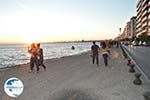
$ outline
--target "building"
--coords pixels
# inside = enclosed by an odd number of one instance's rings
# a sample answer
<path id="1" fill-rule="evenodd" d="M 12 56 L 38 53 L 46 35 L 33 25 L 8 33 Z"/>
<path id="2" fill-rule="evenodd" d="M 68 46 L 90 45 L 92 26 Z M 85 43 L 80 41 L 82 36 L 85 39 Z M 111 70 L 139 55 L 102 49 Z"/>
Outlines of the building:
<path id="1" fill-rule="evenodd" d="M 131 38 L 131 22 L 130 21 L 128 22 L 127 23 L 124 29 L 123 34 L 123 38 Z"/>
<path id="2" fill-rule="evenodd" d="M 136 36 L 136 17 L 135 16 L 131 18 L 130 21 L 130 37 Z"/>
<path id="3" fill-rule="evenodd" d="M 139 0 L 137 4 L 137 11 L 136 24 L 136 28 L 137 36 L 144 34 L 149 35 L 150 35 L 150 0 Z"/>

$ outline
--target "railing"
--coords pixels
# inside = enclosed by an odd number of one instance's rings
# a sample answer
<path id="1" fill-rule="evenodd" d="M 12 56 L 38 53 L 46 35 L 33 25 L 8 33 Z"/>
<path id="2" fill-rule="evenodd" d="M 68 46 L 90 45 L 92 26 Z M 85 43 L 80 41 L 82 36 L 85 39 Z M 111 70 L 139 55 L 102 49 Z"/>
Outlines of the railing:
<path id="1" fill-rule="evenodd" d="M 142 32 L 142 34 L 148 31 L 146 30 L 148 29 L 144 29 Z"/>
<path id="2" fill-rule="evenodd" d="M 142 15 L 143 16 L 144 16 L 148 13 L 147 10 L 145 10 Z"/>
<path id="3" fill-rule="evenodd" d="M 143 6 L 147 6 L 147 0 L 144 0 L 142 4 Z"/>
<path id="4" fill-rule="evenodd" d="M 124 57 L 127 58 L 131 59 L 134 64 L 135 64 L 137 69 L 141 72 L 148 81 L 150 81 L 150 74 L 146 72 L 148 72 L 146 69 L 146 67 L 150 67 L 148 66 L 142 66 L 144 65 L 140 62 L 138 62 L 138 61 L 135 57 L 135 55 L 132 55 L 132 53 L 130 51 L 131 48 L 127 46 L 121 44 L 121 48 L 123 52 Z M 137 49 L 133 49 L 135 50 Z M 133 50 L 132 49 L 132 51 L 133 51 Z M 138 52 L 136 52 L 136 53 L 137 53 Z M 144 55 L 143 54 L 143 56 L 144 56 Z M 144 68 L 143 69 L 143 67 L 144 67 Z M 134 52 L 135 52 L 135 51 L 134 51 Z"/>
<path id="5" fill-rule="evenodd" d="M 147 16 L 145 16 L 142 20 L 143 23 L 146 19 L 147 21 Z"/>

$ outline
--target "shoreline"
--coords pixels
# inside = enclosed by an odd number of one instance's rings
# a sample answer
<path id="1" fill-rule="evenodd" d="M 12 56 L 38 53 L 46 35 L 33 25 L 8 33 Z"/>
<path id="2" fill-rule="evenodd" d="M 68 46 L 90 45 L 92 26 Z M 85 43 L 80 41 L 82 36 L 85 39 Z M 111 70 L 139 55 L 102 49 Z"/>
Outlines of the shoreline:
<path id="1" fill-rule="evenodd" d="M 12 77 L 16 77 L 23 81 L 25 88 L 22 94 L 17 98 L 14 99 L 17 100 L 59 100 L 56 98 L 64 98 L 64 100 L 68 100 L 67 96 L 70 97 L 76 96 L 76 97 L 80 98 L 84 96 L 83 94 L 87 94 L 91 97 L 97 98 L 99 99 L 91 99 L 94 100 L 99 100 L 102 98 L 106 100 L 136 100 L 138 99 L 143 100 L 142 94 L 146 91 L 148 91 L 150 87 L 150 83 L 147 81 L 143 79 L 142 80 L 143 85 L 139 86 L 135 86 L 133 83 L 134 78 L 135 80 L 134 74 L 129 73 L 129 69 L 127 65 L 126 66 L 127 61 L 124 58 L 120 49 L 112 48 L 112 56 L 110 60 L 109 58 L 109 66 L 105 67 L 102 56 L 100 57 L 99 62 L 100 66 L 94 65 L 91 62 L 90 52 L 85 52 L 81 54 L 77 55 L 62 57 L 59 59 L 50 59 L 45 61 L 44 64 L 45 64 L 47 68 L 46 72 L 41 66 L 40 68 L 40 72 L 38 73 L 37 74 L 35 69 L 33 73 L 28 73 L 30 67 L 29 64 L 27 64 L 7 70 L 0 72 L 0 100 L 14 100 L 5 93 L 4 88 L 4 84 L 7 79 Z"/>
<path id="2" fill-rule="evenodd" d="M 88 51 L 76 54 L 72 55 L 65 56 L 53 58 L 49 59 L 45 59 L 44 62 L 56 60 L 58 60 L 63 58 L 76 56 L 88 53 L 90 50 L 88 50 Z M 5 67 L 0 68 L 0 72 L 11 69 L 20 67 L 25 66 L 27 66 L 31 63 L 27 62 L 29 63 L 20 64 L 11 66 Z"/>

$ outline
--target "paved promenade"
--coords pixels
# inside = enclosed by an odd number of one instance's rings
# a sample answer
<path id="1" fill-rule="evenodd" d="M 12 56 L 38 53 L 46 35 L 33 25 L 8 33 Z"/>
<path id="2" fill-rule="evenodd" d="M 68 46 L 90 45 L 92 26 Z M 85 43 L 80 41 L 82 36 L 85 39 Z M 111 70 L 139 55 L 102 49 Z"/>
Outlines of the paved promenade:
<path id="1" fill-rule="evenodd" d="M 0 100 L 144 100 L 143 96 L 141 95 L 146 91 L 150 91 L 150 82 L 147 81 L 143 78 L 142 77 L 143 83 L 141 86 L 137 86 L 133 84 L 134 77 L 134 73 L 129 73 L 129 67 L 125 64 L 127 64 L 127 60 L 125 59 L 124 58 L 120 49 L 114 49 L 113 47 L 111 57 L 109 57 L 109 66 L 107 67 L 104 66 L 102 59 L 100 55 L 100 66 L 98 67 L 95 65 L 91 64 L 91 62 L 90 53 L 85 53 L 81 55 L 66 57 L 59 59 L 45 60 L 45 64 L 47 67 L 47 71 L 42 70 L 38 73 L 28 73 L 29 67 L 29 65 L 23 65 L 20 67 L 16 67 L 12 69 L 1 71 L 0 72 Z M 22 95 L 17 98 L 12 98 L 6 95 L 3 89 L 3 85 L 6 80 L 11 77 L 16 77 L 20 78 L 23 82 L 25 87 Z"/>

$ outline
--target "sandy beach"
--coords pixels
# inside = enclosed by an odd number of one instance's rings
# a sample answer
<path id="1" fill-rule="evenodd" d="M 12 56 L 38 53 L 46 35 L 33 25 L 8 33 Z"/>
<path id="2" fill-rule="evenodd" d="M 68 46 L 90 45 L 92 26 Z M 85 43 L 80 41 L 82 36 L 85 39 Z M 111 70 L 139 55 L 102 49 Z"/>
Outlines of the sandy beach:
<path id="1" fill-rule="evenodd" d="M 127 60 L 123 58 L 122 51 L 119 49 L 114 48 L 111 50 L 112 54 L 110 58 L 109 56 L 109 66 L 107 67 L 104 66 L 102 58 L 100 54 L 100 66 L 94 65 L 91 62 L 90 54 L 89 52 L 78 55 L 65 57 L 58 59 L 53 59 L 47 60 L 44 62 L 47 67 L 47 69 L 45 72 L 42 67 L 40 67 L 40 71 L 39 73 L 33 72 L 35 73 L 28 73 L 29 69 L 29 64 L 19 66 L 9 69 L 1 71 L 0 72 L 0 100 L 144 100 L 143 96 L 142 96 L 145 91 L 149 91 L 150 87 L 150 82 L 149 82 L 143 78 L 142 77 L 143 83 L 141 86 L 137 86 L 133 84 L 133 80 L 135 79 L 133 73 L 129 73 L 129 67 L 125 64 L 127 64 Z M 16 77 L 22 80 L 24 85 L 24 90 L 22 94 L 18 97 L 16 98 L 12 98 L 6 95 L 3 88 L 4 86 L 5 81 L 11 77 Z"/>

